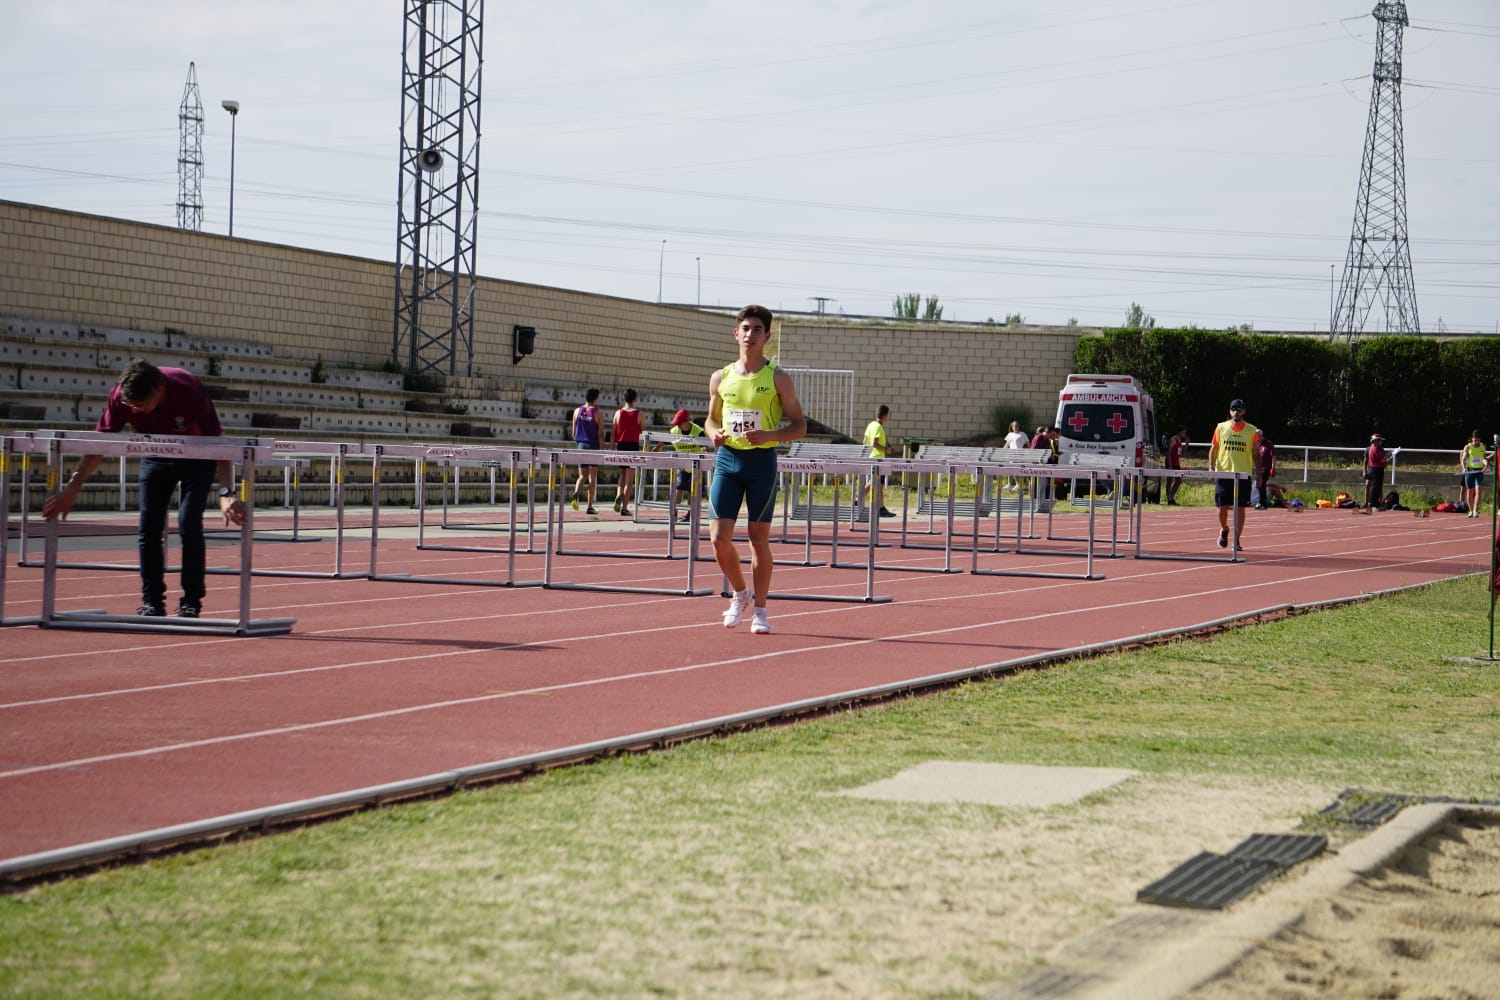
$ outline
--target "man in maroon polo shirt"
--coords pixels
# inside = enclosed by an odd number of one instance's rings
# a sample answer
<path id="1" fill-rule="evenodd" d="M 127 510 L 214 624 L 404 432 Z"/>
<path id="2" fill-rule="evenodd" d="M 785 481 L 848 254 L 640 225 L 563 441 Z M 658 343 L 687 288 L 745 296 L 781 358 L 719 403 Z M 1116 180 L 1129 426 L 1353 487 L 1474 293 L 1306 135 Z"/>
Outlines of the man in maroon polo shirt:
<path id="1" fill-rule="evenodd" d="M 226 524 L 243 525 L 246 511 L 234 493 L 232 462 L 222 461 L 147 457 L 140 460 L 139 477 L 141 509 L 138 542 L 143 604 L 136 614 L 151 617 L 165 616 L 165 552 L 162 544 L 171 494 L 180 487 L 178 526 L 181 543 L 181 581 L 183 593 L 176 615 L 182 618 L 199 618 L 205 593 L 206 550 L 202 521 L 209 491 L 216 479 L 220 486 L 217 502 Z M 122 432 L 128 424 L 136 433 L 157 435 L 222 436 L 222 429 L 215 409 L 199 379 L 181 368 L 158 367 L 139 359 L 127 365 L 117 385 L 111 391 L 95 429 L 102 432 Z M 43 503 L 44 518 L 67 518 L 86 479 L 101 464 L 101 455 L 82 455 L 73 476 Z"/>

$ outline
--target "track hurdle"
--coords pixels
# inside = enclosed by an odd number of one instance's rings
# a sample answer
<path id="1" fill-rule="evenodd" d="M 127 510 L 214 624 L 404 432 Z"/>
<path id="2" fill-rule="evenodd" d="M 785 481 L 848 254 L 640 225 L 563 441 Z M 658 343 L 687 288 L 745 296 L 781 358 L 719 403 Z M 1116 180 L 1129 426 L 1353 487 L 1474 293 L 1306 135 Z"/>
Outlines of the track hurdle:
<path id="1" fill-rule="evenodd" d="M 28 625 L 37 624 L 41 619 L 37 616 L 12 617 L 6 614 L 6 574 L 9 561 L 10 495 L 12 483 L 12 470 L 18 461 L 25 462 L 29 457 L 29 452 L 17 450 L 10 435 L 0 438 L 0 626 Z M 26 507 L 24 495 L 26 487 L 22 485 L 23 496 L 19 506 Z"/>
<path id="2" fill-rule="evenodd" d="M 924 446 L 918 456 L 919 462 L 938 463 L 947 470 L 946 475 L 950 484 L 956 483 L 959 476 L 966 474 L 974 476 L 976 496 L 972 504 L 957 501 L 950 485 L 947 500 L 948 535 L 954 535 L 953 526 L 965 513 L 971 513 L 976 533 L 981 520 L 993 513 L 994 523 L 990 552 L 1005 552 L 1001 545 L 1002 520 L 1008 506 L 1013 506 L 1017 516 L 1016 545 L 1020 546 L 1023 520 L 1029 514 L 1031 518 L 1031 537 L 1035 537 L 1035 514 L 1039 504 L 1032 501 L 1026 488 L 1020 487 L 1013 503 L 995 486 L 1001 480 L 978 472 L 985 466 L 1001 466 L 1008 470 L 1006 477 L 1029 483 L 1037 480 L 1050 454 L 1047 449 L 972 448 L 952 446 Z M 924 507 L 928 516 L 928 534 L 934 533 L 936 498 L 933 490 L 932 497 L 919 501 L 919 513 Z M 908 548 L 948 548 L 951 538 L 942 547 L 907 540 L 906 519 L 903 515 L 901 546 Z M 920 491 L 924 485 L 937 482 L 942 475 L 924 474 L 917 477 Z M 882 467 L 889 467 L 889 460 L 885 460 Z"/>
<path id="3" fill-rule="evenodd" d="M 1148 560 L 1214 562 L 1243 562 L 1237 540 L 1231 527 L 1227 555 L 1184 553 L 1168 554 L 1143 551 L 1143 538 L 1144 522 L 1142 514 L 1143 504 L 1135 504 L 1131 515 L 1134 521 L 1134 558 Z M 1170 479 L 1211 481 L 1228 480 L 1234 483 L 1237 492 L 1239 482 L 1250 478 L 1248 473 L 1229 473 L 1201 470 L 1191 470 L 1151 469 L 1151 475 L 1165 480 Z M 1232 521 L 1236 511 L 1231 510 L 1230 516 Z M 1137 483 L 1134 488 L 1139 488 L 1141 484 Z"/>
<path id="4" fill-rule="evenodd" d="M 662 553 L 604 550 L 571 550 L 566 548 L 564 527 L 566 511 L 559 492 L 549 488 L 547 506 L 548 548 L 544 566 L 544 585 L 551 589 L 561 589 L 687 596 L 706 596 L 714 591 L 695 585 L 696 565 L 699 561 L 701 510 L 700 498 L 695 491 L 690 501 L 687 554 L 678 554 L 676 532 L 670 529 L 666 533 L 666 549 Z M 686 566 L 685 581 L 683 588 L 653 588 L 598 584 L 583 584 L 556 581 L 553 577 L 555 558 L 562 556 L 624 558 L 642 560 L 683 560 Z M 689 470 L 696 478 L 708 457 L 701 453 L 666 453 L 593 450 L 551 450 L 545 453 L 549 467 L 549 484 L 553 481 L 556 470 L 566 465 L 590 465 L 598 467 L 633 468 L 639 472 L 648 469 Z"/>
<path id="5" fill-rule="evenodd" d="M 885 475 L 893 474 L 914 474 L 920 478 L 948 475 L 951 481 L 965 470 L 961 467 L 947 462 L 888 459 L 870 460 L 874 487 L 872 507 L 878 511 L 884 504 Z M 894 530 L 900 533 L 899 548 L 904 549 L 943 550 L 945 563 L 941 567 L 923 566 L 899 566 L 901 572 L 950 574 L 964 572 L 954 564 L 953 552 L 954 533 L 950 530 L 944 532 L 944 543 L 939 545 L 908 543 L 906 539 L 906 525 L 908 513 L 904 504 L 899 523 L 888 530 L 878 518 L 871 518 L 870 533 L 874 545 L 869 548 L 874 554 L 887 545 L 879 541 L 880 536 Z M 837 546 L 829 564 L 837 568 L 864 568 L 863 564 L 842 563 L 837 560 Z M 954 500 L 950 491 L 948 521 L 950 529 L 954 519 Z M 836 541 L 837 525 L 835 521 L 834 532 Z M 835 507 L 837 504 L 837 490 L 835 490 Z M 882 568 L 899 568 L 888 565 Z"/>
<path id="6" fill-rule="evenodd" d="M 47 493 L 54 492 L 60 482 L 63 456 L 87 454 L 239 462 L 243 467 L 245 521 L 240 540 L 238 615 L 236 619 L 152 617 L 113 615 L 95 611 L 65 612 L 56 611 L 59 527 L 57 521 L 47 521 L 43 565 L 41 626 L 62 629 L 257 636 L 287 633 L 296 620 L 292 618 L 252 620 L 250 594 L 253 571 L 252 545 L 254 517 L 253 492 L 257 462 L 275 458 L 271 446 L 256 439 L 229 439 L 218 437 L 108 434 L 68 437 L 32 438 L 31 446 L 45 449 L 48 459 Z"/>
<path id="7" fill-rule="evenodd" d="M 537 468 L 536 449 L 530 446 L 492 446 L 458 447 L 425 444 L 417 446 L 392 446 L 384 451 L 387 457 L 409 457 L 415 460 L 414 486 L 417 522 L 417 545 L 418 549 L 485 552 L 511 551 L 515 544 L 514 539 L 506 549 L 480 546 L 435 544 L 426 541 L 428 504 L 427 471 L 435 462 L 442 471 L 441 496 L 441 515 L 437 527 L 440 531 L 517 534 L 523 506 L 519 499 L 521 469 L 525 467 L 527 480 L 524 514 L 526 546 L 514 550 L 522 554 L 539 554 L 545 550 L 536 547 L 536 509 L 534 483 Z M 507 477 L 506 519 L 504 524 L 451 523 L 448 487 L 450 470 L 456 491 L 460 478 L 459 470 L 465 466 L 478 467 L 486 470 L 489 478 L 492 507 L 496 506 L 497 472 L 504 470 Z M 449 457 L 423 457 L 433 448 L 443 448 Z"/>
<path id="8" fill-rule="evenodd" d="M 368 446 L 363 453 L 370 457 L 372 464 L 370 551 L 369 579 L 374 580 L 496 587 L 534 587 L 544 585 L 542 580 L 517 580 L 516 575 L 516 535 L 511 531 L 505 548 L 473 546 L 432 545 L 424 542 L 422 510 L 425 492 L 425 464 L 431 460 L 505 463 L 514 478 L 517 465 L 525 458 L 530 459 L 532 449 L 516 447 L 458 447 L 454 446 L 377 444 Z M 502 578 L 437 577 L 405 573 L 382 573 L 379 568 L 379 523 L 381 507 L 381 477 L 383 461 L 388 457 L 411 460 L 417 463 L 415 478 L 419 516 L 416 548 L 444 551 L 487 552 L 506 555 L 506 572 Z M 509 502 L 511 521 L 515 521 L 517 502 L 516 492 L 512 490 Z"/>
<path id="9" fill-rule="evenodd" d="M 363 574 L 346 574 L 342 569 L 344 507 L 342 493 L 342 458 L 352 446 L 335 442 L 270 441 L 260 438 L 236 438 L 221 437 L 202 440 L 217 441 L 237 447 L 251 446 L 271 448 L 272 457 L 259 463 L 256 470 L 272 467 L 288 468 L 287 463 L 301 460 L 285 458 L 287 454 L 309 454 L 332 457 L 339 485 L 336 497 L 334 563 L 330 572 L 281 570 L 257 568 L 251 571 L 257 576 L 331 578 L 360 578 Z M 40 440 L 58 438 L 74 441 L 112 442 L 120 440 L 120 434 L 92 431 L 66 431 L 40 430 L 17 436 Z M 28 567 L 41 566 L 29 553 L 29 490 L 23 485 L 18 565 Z M 60 560 L 58 568 L 139 571 L 138 562 L 98 563 L 78 563 Z M 205 537 L 222 538 L 243 534 L 243 528 L 230 531 L 205 525 Z M 207 575 L 239 575 L 240 567 L 211 565 L 204 568 Z M 239 488 L 241 502 L 250 504 L 252 489 L 241 482 Z M 300 496 L 298 505 L 293 508 L 293 541 L 297 541 Z M 152 441 L 185 441 L 194 439 L 157 435 Z M 140 457 L 132 452 L 119 456 L 122 471 L 126 459 Z M 45 447 L 38 446 L 33 450 L 38 454 L 45 454 Z M 47 493 L 54 491 L 55 483 L 49 480 Z M 271 527 L 262 531 L 284 531 L 289 529 Z M 177 572 L 179 568 L 168 566 L 168 572 Z"/>
<path id="10" fill-rule="evenodd" d="M 712 456 L 715 450 L 709 438 L 701 436 L 689 436 L 657 431 L 643 431 L 641 438 L 643 447 L 653 451 L 668 449 L 676 454 L 706 454 Z M 670 475 L 667 481 L 667 500 L 658 499 L 662 489 L 658 475 L 661 470 L 653 466 L 650 470 L 649 499 L 647 499 L 648 488 L 645 482 L 637 481 L 635 507 L 666 507 L 671 517 L 676 515 L 675 485 Z M 704 492 L 700 487 L 706 480 L 695 475 L 692 481 L 692 492 Z M 675 446 L 681 444 L 691 445 L 693 449 L 677 450 Z M 711 478 L 713 467 L 711 461 L 704 468 Z"/>
<path id="11" fill-rule="evenodd" d="M 859 596 L 788 593 L 773 592 L 767 596 L 781 600 L 844 603 L 886 603 L 892 600 L 891 595 L 876 595 L 874 587 L 874 577 L 876 566 L 875 554 L 878 543 L 878 526 L 872 527 L 863 543 L 867 560 L 862 564 L 838 563 L 839 546 L 837 504 L 835 500 L 829 565 L 837 568 L 862 569 L 865 574 L 865 593 Z M 821 475 L 860 477 L 873 473 L 875 462 L 867 458 L 863 462 L 833 461 L 814 459 L 778 458 L 778 472 L 804 476 Z M 805 514 L 811 529 L 811 509 Z"/>
<path id="12" fill-rule="evenodd" d="M 443 487 L 440 491 L 441 513 L 437 528 L 441 531 L 451 531 L 468 533 L 515 532 L 519 503 L 510 504 L 506 523 L 456 522 L 450 519 L 451 510 L 460 506 L 461 471 L 464 466 L 477 466 L 487 471 L 489 491 L 489 507 L 498 507 L 499 472 L 507 473 L 507 497 L 516 498 L 520 485 L 522 463 L 454 459 L 442 461 Z M 526 547 L 518 551 L 524 554 L 540 554 L 545 550 L 536 546 L 537 529 L 534 480 L 537 472 L 536 448 L 528 446 L 518 450 L 527 457 L 524 465 L 526 481 Z M 426 495 L 425 478 L 418 487 L 421 491 L 418 507 L 419 533 L 425 532 Z M 452 500 L 450 504 L 448 485 L 450 469 L 452 473 Z"/>
<path id="13" fill-rule="evenodd" d="M 1008 570 L 979 567 L 979 512 L 974 512 L 974 529 L 971 535 L 971 574 L 982 575 L 1092 580 L 1104 578 L 1094 572 L 1093 563 L 1095 557 L 1096 513 L 1092 504 L 1088 511 L 1088 533 L 1083 539 L 1068 539 L 1087 543 L 1083 552 L 1021 548 L 1018 529 L 1017 546 L 1011 554 L 1058 556 L 1082 556 L 1086 559 L 1084 573 L 1069 573 L 1034 570 Z M 1029 466 L 1014 466 L 982 464 L 976 469 L 979 475 L 994 476 L 1015 474 L 1024 476 Z M 1087 474 L 1091 489 L 1095 487 L 1099 471 L 1091 468 Z"/>
<path id="14" fill-rule="evenodd" d="M 300 541 L 299 530 L 301 505 L 300 492 L 300 468 L 308 464 L 308 456 L 324 457 L 330 461 L 331 505 L 334 509 L 334 550 L 332 568 L 328 572 L 311 571 L 258 569 L 255 574 L 264 576 L 330 579 L 359 579 L 367 575 L 362 572 L 346 572 L 343 567 L 344 560 L 346 520 L 344 484 L 347 460 L 351 453 L 358 453 L 358 447 L 347 443 L 291 440 L 272 440 L 271 445 L 274 456 L 272 465 L 281 465 L 284 470 L 294 471 L 297 477 L 287 494 L 292 501 L 292 541 Z M 209 572 L 217 573 L 230 572 L 221 568 L 211 568 Z M 242 501 L 250 491 L 242 487 Z"/>
<path id="15" fill-rule="evenodd" d="M 971 512 L 970 507 L 982 517 L 987 516 L 998 501 L 992 480 L 973 474 L 979 464 L 991 461 L 996 449 L 984 447 L 954 446 L 935 444 L 923 444 L 915 456 L 918 461 L 939 463 L 956 471 L 946 474 L 948 484 L 947 497 L 938 497 L 938 485 L 945 475 L 918 475 L 917 480 L 917 515 L 927 514 L 926 534 L 937 534 L 935 515 L 939 507 L 946 507 L 946 532 L 952 534 L 958 520 Z M 973 501 L 958 500 L 956 494 L 959 477 L 966 474 L 975 475 Z M 906 540 L 907 523 L 903 521 L 903 546 L 913 548 L 936 547 Z"/>
<path id="16" fill-rule="evenodd" d="M 1132 477 L 1133 471 L 1122 457 L 1079 453 L 1069 453 L 1066 463 L 1052 468 L 1071 470 L 1065 474 L 1053 473 L 1059 478 L 1071 480 L 1070 501 L 1074 506 L 1086 506 L 1090 517 L 1088 538 L 1053 534 L 1053 520 L 1049 509 L 1045 538 L 1049 541 L 1086 542 L 1091 552 L 1097 540 L 1094 515 L 1100 504 L 1098 491 L 1100 480 L 1107 480 L 1113 483 L 1107 506 L 1111 516 L 1110 548 L 1102 557 L 1115 558 L 1120 556 L 1119 546 L 1122 541 L 1127 544 L 1133 541 L 1130 517 L 1126 517 L 1126 537 L 1120 538 L 1120 512 L 1123 493 L 1122 480 Z M 1088 483 L 1089 493 L 1084 504 L 1077 502 L 1079 483 Z"/>

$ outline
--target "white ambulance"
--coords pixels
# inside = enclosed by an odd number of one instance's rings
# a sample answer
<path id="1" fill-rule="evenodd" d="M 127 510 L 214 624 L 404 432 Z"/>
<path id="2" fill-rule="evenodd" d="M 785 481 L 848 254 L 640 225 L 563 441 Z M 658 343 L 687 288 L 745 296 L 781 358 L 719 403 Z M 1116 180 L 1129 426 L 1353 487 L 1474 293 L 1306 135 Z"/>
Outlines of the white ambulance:
<path id="1" fill-rule="evenodd" d="M 1070 374 L 1060 392 L 1055 426 L 1060 429 L 1059 448 L 1061 464 L 1073 464 L 1069 454 L 1121 457 L 1127 466 L 1138 468 L 1160 468 L 1162 464 L 1152 397 L 1132 375 Z"/>

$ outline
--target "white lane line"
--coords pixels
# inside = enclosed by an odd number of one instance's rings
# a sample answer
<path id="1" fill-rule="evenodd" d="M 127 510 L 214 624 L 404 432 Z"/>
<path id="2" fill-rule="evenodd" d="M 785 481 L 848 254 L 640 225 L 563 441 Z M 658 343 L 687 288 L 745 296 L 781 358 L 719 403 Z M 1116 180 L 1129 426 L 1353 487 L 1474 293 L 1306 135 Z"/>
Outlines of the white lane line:
<path id="1" fill-rule="evenodd" d="M 1368 571 L 1370 566 L 1355 570 L 1334 570 L 1286 580 L 1269 581 L 1238 587 L 1227 587 L 1164 598 L 1159 596 L 1108 605 L 1097 605 L 881 637 L 841 641 L 679 666 L 422 704 L 376 712 L 156 746 L 5 771 L 0 771 L 0 779 L 73 769 L 97 764 L 324 729 L 457 707 L 701 671 L 779 658 L 821 653 L 891 642 L 907 642 L 993 627 L 1144 606 L 1159 606 L 1167 600 L 1190 600 L 1209 594 L 1231 593 Z M 518 650 L 567 642 L 579 642 L 705 627 L 697 624 L 618 632 L 495 647 L 311 668 L 291 673 L 306 673 L 392 663 L 426 661 L 507 650 Z M 1410 566 L 1440 559 L 1391 565 Z M 289 675 L 285 673 L 262 675 L 272 677 Z"/>

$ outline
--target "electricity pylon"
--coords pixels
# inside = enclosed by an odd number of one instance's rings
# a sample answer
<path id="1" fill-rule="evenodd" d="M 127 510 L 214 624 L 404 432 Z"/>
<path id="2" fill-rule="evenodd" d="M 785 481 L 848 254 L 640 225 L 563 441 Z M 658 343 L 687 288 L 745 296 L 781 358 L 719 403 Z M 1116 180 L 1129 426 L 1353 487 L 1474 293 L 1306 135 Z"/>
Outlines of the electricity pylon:
<path id="1" fill-rule="evenodd" d="M 1365 330 L 1370 311 L 1378 298 L 1384 309 L 1382 332 L 1417 334 L 1420 328 L 1408 241 L 1401 96 L 1403 31 L 1409 22 L 1403 0 L 1379 0 L 1372 13 L 1378 25 L 1371 100 L 1351 237 L 1334 314 L 1331 318 L 1331 339 L 1342 335 L 1350 341 Z"/>
<path id="2" fill-rule="evenodd" d="M 392 360 L 414 373 L 472 374 L 476 253 L 483 0 L 406 0 L 403 48 L 400 167 L 398 185 L 398 238 Z"/>
<path id="3" fill-rule="evenodd" d="M 179 192 L 176 202 L 178 228 L 201 232 L 203 221 L 202 179 L 204 168 L 202 146 L 204 118 L 194 62 L 190 62 L 184 91 L 179 112 L 179 127 L 180 135 L 178 165 Z"/>

